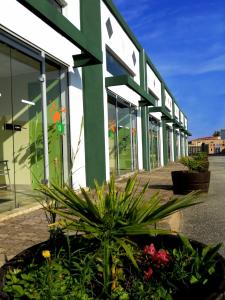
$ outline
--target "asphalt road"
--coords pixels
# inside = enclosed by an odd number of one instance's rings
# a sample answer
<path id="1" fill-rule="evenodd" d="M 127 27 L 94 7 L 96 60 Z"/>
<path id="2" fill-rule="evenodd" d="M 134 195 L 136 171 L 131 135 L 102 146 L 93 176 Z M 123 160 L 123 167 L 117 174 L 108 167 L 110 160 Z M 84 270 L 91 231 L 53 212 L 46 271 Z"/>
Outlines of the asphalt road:
<path id="1" fill-rule="evenodd" d="M 183 211 L 183 215 L 182 222 L 181 231 L 190 238 L 192 238 L 207 244 L 215 244 L 220 242 L 224 243 L 220 251 L 220 252 L 225 258 L 225 156 L 219 156 L 215 157 L 209 157 L 211 175 L 211 179 L 210 186 L 208 194 L 202 194 L 200 198 L 205 202 L 201 204 L 187 209 Z"/>

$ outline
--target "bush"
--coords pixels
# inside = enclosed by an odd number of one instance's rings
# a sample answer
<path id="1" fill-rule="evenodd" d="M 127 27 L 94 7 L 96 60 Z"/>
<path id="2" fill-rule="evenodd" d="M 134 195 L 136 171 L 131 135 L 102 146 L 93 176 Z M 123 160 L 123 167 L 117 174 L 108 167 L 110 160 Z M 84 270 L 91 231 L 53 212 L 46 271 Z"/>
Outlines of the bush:
<path id="1" fill-rule="evenodd" d="M 206 170 L 207 161 L 199 158 L 200 157 L 183 157 L 178 161 L 182 164 L 187 167 L 188 167 L 189 171 L 191 171 L 202 172 Z"/>

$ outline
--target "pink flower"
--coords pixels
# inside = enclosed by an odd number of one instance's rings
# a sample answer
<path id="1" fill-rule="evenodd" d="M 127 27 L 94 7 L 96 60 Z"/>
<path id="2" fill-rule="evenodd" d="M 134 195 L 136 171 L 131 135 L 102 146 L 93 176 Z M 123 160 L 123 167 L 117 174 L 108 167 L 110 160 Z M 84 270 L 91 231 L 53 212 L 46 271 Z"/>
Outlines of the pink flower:
<path id="1" fill-rule="evenodd" d="M 145 273 L 144 278 L 146 281 L 148 280 L 152 277 L 153 273 L 153 270 L 150 266 L 147 271 L 144 271 L 144 275 Z"/>
<path id="2" fill-rule="evenodd" d="M 159 250 L 153 257 L 152 255 L 152 261 L 156 262 L 158 264 L 164 264 L 164 265 L 168 264 L 170 259 L 169 255 L 167 251 L 163 249 Z"/>
<path id="3" fill-rule="evenodd" d="M 149 246 L 145 246 L 144 250 L 144 254 L 149 254 L 150 256 L 154 256 L 156 254 L 156 250 L 154 245 L 152 242 Z"/>

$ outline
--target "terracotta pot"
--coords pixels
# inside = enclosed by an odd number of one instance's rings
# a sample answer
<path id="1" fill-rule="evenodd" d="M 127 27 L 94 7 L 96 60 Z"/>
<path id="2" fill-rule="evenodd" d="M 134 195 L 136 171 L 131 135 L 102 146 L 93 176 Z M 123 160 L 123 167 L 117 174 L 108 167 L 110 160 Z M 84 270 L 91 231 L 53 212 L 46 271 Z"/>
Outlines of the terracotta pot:
<path id="1" fill-rule="evenodd" d="M 209 188 L 210 178 L 210 171 L 199 172 L 181 171 L 174 171 L 172 172 L 171 173 L 172 177 L 173 187 L 174 194 L 186 194 L 194 190 L 199 190 L 199 191 L 207 193 Z"/>

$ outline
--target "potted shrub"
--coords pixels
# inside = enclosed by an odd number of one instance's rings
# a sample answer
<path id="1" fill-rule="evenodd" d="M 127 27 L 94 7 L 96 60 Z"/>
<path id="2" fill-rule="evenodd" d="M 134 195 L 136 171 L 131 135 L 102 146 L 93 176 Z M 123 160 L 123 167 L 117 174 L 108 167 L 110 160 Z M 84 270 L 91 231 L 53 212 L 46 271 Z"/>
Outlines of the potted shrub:
<path id="1" fill-rule="evenodd" d="M 208 171 L 208 167 L 209 165 L 206 157 L 202 155 L 195 155 L 197 156 L 189 157 L 181 157 L 180 161 L 184 166 L 188 167 L 188 170 L 174 171 L 171 172 L 172 177 L 173 187 L 174 194 L 187 194 L 193 190 L 197 190 L 201 192 L 208 192 L 210 180 L 210 171 Z"/>
<path id="2" fill-rule="evenodd" d="M 62 188 L 54 185 L 50 187 L 42 185 L 41 190 L 50 200 L 58 203 L 55 209 L 49 208 L 50 212 L 63 217 L 50 227 L 61 234 L 52 234 L 53 239 L 28 249 L 5 265 L 0 269 L 1 295 L 2 299 L 80 299 L 84 300 L 100 299 L 131 300 L 148 299 L 158 300 L 187 299 L 208 299 L 208 295 L 213 299 L 224 292 L 224 281 L 225 275 L 223 258 L 217 254 L 220 244 L 212 247 L 196 244 L 181 236 L 169 235 L 167 230 L 156 229 L 155 223 L 176 211 L 199 203 L 194 193 L 162 203 L 158 194 L 153 195 L 150 199 L 145 199 L 144 195 L 148 185 L 147 183 L 139 193 L 135 185 L 136 177 L 128 180 L 124 191 L 120 191 L 116 188 L 114 179 L 101 187 L 96 184 L 96 190 L 94 194 L 81 189 L 81 194 L 77 194 L 68 186 Z M 67 234 L 62 237 L 60 228 Z M 185 298 L 187 294 L 189 298 Z"/>

